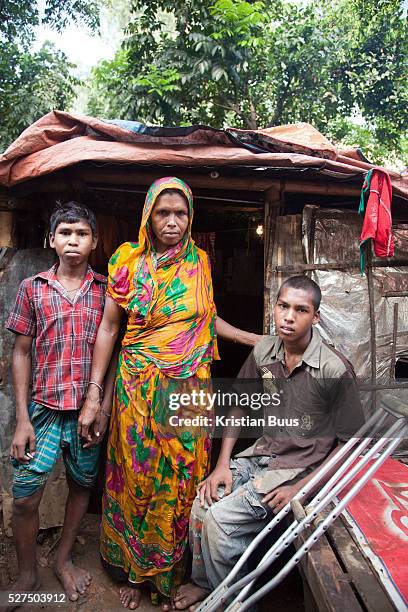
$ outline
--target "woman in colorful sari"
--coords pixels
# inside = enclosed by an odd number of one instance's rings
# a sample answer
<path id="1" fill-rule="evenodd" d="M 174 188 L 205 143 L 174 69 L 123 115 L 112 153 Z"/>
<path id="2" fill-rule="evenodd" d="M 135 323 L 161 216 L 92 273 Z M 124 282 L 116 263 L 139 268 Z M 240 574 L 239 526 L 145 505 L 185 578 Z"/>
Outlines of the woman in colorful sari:
<path id="1" fill-rule="evenodd" d="M 181 179 L 167 177 L 155 181 L 148 191 L 143 211 L 138 243 L 125 243 L 118 248 L 109 262 L 109 278 L 106 305 L 95 345 L 90 384 L 79 422 L 80 433 L 90 446 L 101 439 L 110 416 L 101 412 L 99 395 L 112 352 L 118 337 L 123 311 L 127 314 L 127 325 L 119 357 L 107 452 L 107 467 L 101 531 L 101 554 L 104 567 L 114 579 L 128 584 L 119 592 L 123 606 L 134 610 L 140 604 L 140 584 L 148 582 L 156 598 L 161 594 L 163 610 L 169 609 L 169 600 L 183 579 L 189 517 L 197 486 L 207 475 L 210 441 L 208 433 L 201 428 L 180 429 L 166 427 L 170 415 L 159 391 L 175 380 L 191 389 L 210 377 L 210 362 L 218 358 L 216 336 L 253 346 L 260 337 L 233 327 L 217 317 L 214 302 L 209 257 L 192 241 L 193 201 L 190 189 Z"/>

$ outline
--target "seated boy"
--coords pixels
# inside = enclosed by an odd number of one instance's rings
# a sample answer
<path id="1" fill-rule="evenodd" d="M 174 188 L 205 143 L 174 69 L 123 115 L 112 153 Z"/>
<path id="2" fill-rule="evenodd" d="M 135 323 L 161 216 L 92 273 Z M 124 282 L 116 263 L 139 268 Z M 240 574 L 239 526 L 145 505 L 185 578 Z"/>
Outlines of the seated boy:
<path id="1" fill-rule="evenodd" d="M 78 415 L 88 386 L 93 347 L 104 307 L 106 278 L 94 272 L 88 264 L 88 257 L 97 245 L 96 218 L 92 211 L 73 201 L 55 209 L 50 220 L 50 244 L 58 256 L 58 261 L 51 269 L 24 280 L 21 284 L 6 326 L 16 334 L 12 365 L 16 407 L 16 427 L 10 453 L 14 468 L 13 487 L 13 528 L 20 576 L 12 588 L 13 592 L 31 591 L 39 588 L 36 560 L 36 538 L 39 526 L 38 508 L 47 479 L 61 452 L 65 463 L 69 491 L 61 540 L 56 554 L 55 571 L 69 599 L 75 601 L 88 588 L 91 578 L 88 572 L 72 564 L 71 552 L 82 518 L 87 510 L 90 490 L 96 480 L 100 447 L 96 442 L 101 440 L 109 419 L 111 392 L 107 390 L 102 404 L 98 430 L 82 442 L 78 435 Z M 32 401 L 28 401 L 29 384 L 32 380 Z M 33 361 L 31 353 L 33 339 L 35 348 Z"/>
<path id="2" fill-rule="evenodd" d="M 220 455 L 215 470 L 198 486 L 198 495 L 193 505 L 190 522 L 190 542 L 193 556 L 192 583 L 181 586 L 175 598 L 176 609 L 194 609 L 194 604 L 203 599 L 226 577 L 254 537 L 296 494 L 312 477 L 315 471 L 337 451 L 338 447 L 364 423 L 353 367 L 343 356 L 323 341 L 313 327 L 319 320 L 320 289 L 315 282 L 302 275 L 287 279 L 280 288 L 274 310 L 274 319 L 278 336 L 266 336 L 257 344 L 241 369 L 238 378 L 261 379 L 266 387 L 271 382 L 279 392 L 279 414 L 278 425 L 265 427 L 262 436 L 254 445 L 230 460 L 240 428 L 229 428 L 224 433 Z M 334 472 L 334 468 L 320 484 L 319 489 Z M 246 574 L 244 569 L 237 579 Z M 235 409 L 236 416 L 243 412 Z"/>

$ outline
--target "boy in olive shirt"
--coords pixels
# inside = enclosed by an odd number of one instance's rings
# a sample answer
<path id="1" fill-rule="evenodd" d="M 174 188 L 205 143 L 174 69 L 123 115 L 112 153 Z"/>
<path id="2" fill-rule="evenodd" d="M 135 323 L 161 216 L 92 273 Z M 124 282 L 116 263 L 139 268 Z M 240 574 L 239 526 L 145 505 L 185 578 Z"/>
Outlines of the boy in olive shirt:
<path id="1" fill-rule="evenodd" d="M 274 310 L 277 336 L 266 336 L 257 344 L 240 370 L 239 379 L 262 379 L 266 389 L 271 382 L 279 391 L 280 401 L 277 425 L 264 427 L 263 435 L 248 449 L 231 458 L 239 432 L 237 428 L 228 428 L 224 433 L 220 455 L 214 471 L 198 486 L 198 495 L 193 505 L 190 523 L 190 543 L 193 555 L 192 583 L 181 586 L 175 598 L 176 609 L 192 609 L 223 581 L 255 536 L 300 490 L 314 474 L 363 423 L 363 416 L 353 367 L 341 354 L 323 341 L 313 327 L 320 319 L 319 311 L 321 292 L 317 284 L 307 277 L 299 276 L 287 279 L 280 288 Z M 266 408 L 266 423 L 275 421 L 270 419 Z M 235 409 L 235 415 L 243 414 L 241 409 Z M 324 478 L 326 483 L 335 469 Z"/>

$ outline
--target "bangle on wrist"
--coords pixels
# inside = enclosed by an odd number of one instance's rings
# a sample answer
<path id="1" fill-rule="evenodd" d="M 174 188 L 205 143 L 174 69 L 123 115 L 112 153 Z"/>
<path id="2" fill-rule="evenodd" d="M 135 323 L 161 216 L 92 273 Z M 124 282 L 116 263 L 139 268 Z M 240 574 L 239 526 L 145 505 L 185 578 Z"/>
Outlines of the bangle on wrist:
<path id="1" fill-rule="evenodd" d="M 103 397 L 103 387 L 98 383 L 94 381 L 89 381 L 87 391 L 87 397 L 90 389 L 90 385 L 93 385 L 97 387 L 98 391 L 98 399 L 99 403 L 100 403 Z M 94 397 L 93 400 L 94 401 L 96 401 Z M 92 401 L 92 398 L 90 398 L 91 399 Z"/>
<path id="2" fill-rule="evenodd" d="M 109 417 L 111 416 L 111 412 L 107 412 L 103 410 L 102 411 L 102 407 L 100 410 L 101 414 L 105 415 L 105 416 Z"/>
<path id="3" fill-rule="evenodd" d="M 234 334 L 234 343 L 237 343 L 237 338 L 238 330 L 236 327 Z"/>
<path id="4" fill-rule="evenodd" d="M 89 389 L 89 385 L 95 385 L 99 390 L 102 395 L 103 393 L 103 387 L 98 383 L 94 381 L 89 381 L 88 386 Z"/>

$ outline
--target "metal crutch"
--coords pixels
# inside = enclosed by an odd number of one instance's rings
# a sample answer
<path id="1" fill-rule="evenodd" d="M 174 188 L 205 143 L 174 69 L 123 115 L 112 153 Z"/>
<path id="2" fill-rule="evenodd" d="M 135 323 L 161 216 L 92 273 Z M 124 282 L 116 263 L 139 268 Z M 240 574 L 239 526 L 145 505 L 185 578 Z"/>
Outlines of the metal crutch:
<path id="1" fill-rule="evenodd" d="M 214 612 L 230 596 L 243 586 L 240 582 L 237 588 L 229 588 L 239 571 L 259 544 L 291 510 L 291 506 L 289 502 L 255 538 L 229 574 L 223 581 L 197 608 L 197 612 Z M 344 471 L 361 451 L 372 441 L 372 437 L 364 439 L 362 443 L 360 441 L 374 426 L 377 431 L 387 416 L 380 408 L 368 420 L 353 437 L 343 446 L 339 450 L 326 465 L 322 467 L 297 495 L 292 500 L 301 502 L 307 495 L 338 462 L 346 454 L 350 451 L 353 446 L 360 442 L 358 449 L 343 464 Z M 316 504 L 328 489 L 338 480 L 341 475 L 338 470 L 331 478 L 325 486 L 312 501 Z M 299 525 L 296 519 L 281 537 L 287 536 Z M 245 584 L 251 580 L 252 573 L 246 577 Z M 273 545 L 274 549 L 280 540 Z M 264 562 L 263 558 L 260 565 Z M 272 548 L 269 553 L 273 552 Z"/>
<path id="2" fill-rule="evenodd" d="M 299 523 L 296 519 L 292 524 L 264 557 L 257 569 L 228 589 L 229 585 L 258 543 L 268 534 L 282 517 L 289 512 L 290 505 L 288 504 L 255 539 L 245 554 L 223 582 L 201 605 L 197 610 L 208 612 L 214 610 L 234 593 L 246 585 L 233 604 L 239 601 L 240 607 L 245 596 L 261 573 L 268 567 L 295 538 L 304 527 L 315 519 L 317 515 L 333 498 L 364 466 L 368 461 L 387 441 L 387 436 L 396 435 L 401 426 L 399 423 L 395 423 L 369 453 L 354 467 L 329 496 L 327 494 L 334 484 L 359 454 L 371 442 L 372 438 L 363 440 L 358 447 L 314 499 L 308 507 L 308 515 Z M 378 421 L 374 430 L 378 430 L 387 415 L 380 408 L 347 444 L 343 446 L 327 465 L 323 467 L 301 492 L 291 501 L 302 499 L 319 481 L 325 473 L 335 465 L 343 455 L 349 451 L 369 429 L 375 421 Z M 401 413 L 406 414 L 398 403 L 396 408 L 389 405 L 387 410 L 401 419 Z M 383 461 L 392 451 L 394 446 L 387 448 Z M 315 506 L 312 513 L 311 506 Z M 251 599 L 251 605 L 255 602 Z"/>
<path id="3" fill-rule="evenodd" d="M 408 414 L 408 408 L 395 401 L 391 398 L 387 398 L 386 411 L 398 417 L 398 421 L 391 426 L 383 437 L 359 462 L 356 470 L 352 469 L 349 473 L 353 472 L 358 473 L 375 453 L 380 450 L 391 436 L 397 436 L 388 443 L 383 453 L 378 458 L 360 478 L 345 496 L 319 525 L 302 546 L 280 572 L 265 585 L 245 601 L 243 601 L 249 589 L 245 588 L 228 608 L 228 612 L 244 611 L 253 605 L 267 593 L 280 583 L 285 576 L 295 567 L 312 546 L 334 521 L 347 505 L 371 478 L 377 470 L 392 453 L 399 444 L 401 439 L 408 430 L 407 418 Z M 258 565 L 259 575 L 276 559 L 289 542 L 284 542 L 279 549 L 267 563 Z M 313 519 L 318 509 L 319 503 L 314 512 L 309 514 L 302 522 L 304 526 Z M 298 535 L 301 530 L 300 527 L 290 540 L 291 541 Z M 346 482 L 341 482 L 341 488 L 345 487 Z M 338 493 L 338 485 L 334 494 Z M 347 476 L 343 480 L 350 480 Z"/>

